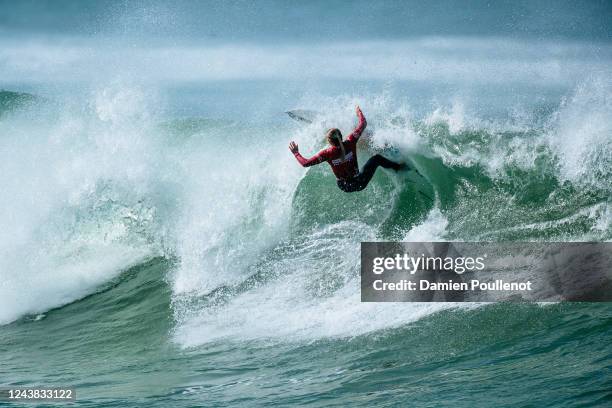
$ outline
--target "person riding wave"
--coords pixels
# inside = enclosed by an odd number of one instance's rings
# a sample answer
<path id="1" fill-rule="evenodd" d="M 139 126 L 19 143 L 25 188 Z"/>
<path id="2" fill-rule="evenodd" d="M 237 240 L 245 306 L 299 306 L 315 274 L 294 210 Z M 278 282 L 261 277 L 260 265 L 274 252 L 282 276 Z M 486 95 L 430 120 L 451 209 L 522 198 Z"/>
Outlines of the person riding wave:
<path id="1" fill-rule="evenodd" d="M 327 135 L 327 140 L 331 146 L 318 152 L 316 155 L 308 159 L 304 158 L 299 152 L 298 146 L 294 141 L 290 141 L 289 148 L 296 158 L 299 163 L 304 167 L 312 166 L 327 161 L 337 179 L 338 187 L 345 192 L 354 192 L 363 190 L 368 184 L 372 178 L 378 166 L 385 168 L 390 168 L 396 171 L 406 168 L 405 163 L 397 163 L 387 159 L 381 155 L 377 154 L 370 158 L 366 163 L 362 171 L 360 173 L 357 161 L 357 142 L 367 125 L 366 119 L 358 105 L 356 111 L 359 121 L 357 126 L 344 142 L 342 139 L 342 135 L 339 129 L 335 128 L 328 130 Z"/>

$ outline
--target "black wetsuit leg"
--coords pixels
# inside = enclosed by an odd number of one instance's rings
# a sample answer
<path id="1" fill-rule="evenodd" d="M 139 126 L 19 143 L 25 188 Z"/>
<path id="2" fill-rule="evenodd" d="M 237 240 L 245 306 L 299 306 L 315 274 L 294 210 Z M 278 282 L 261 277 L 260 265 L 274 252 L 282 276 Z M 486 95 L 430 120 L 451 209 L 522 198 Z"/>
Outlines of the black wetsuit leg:
<path id="1" fill-rule="evenodd" d="M 338 185 L 340 189 L 346 192 L 354 192 L 363 190 L 368 185 L 379 165 L 384 168 L 390 168 L 397 171 L 401 168 L 400 164 L 387 159 L 378 154 L 373 156 L 368 160 L 360 173 L 350 180 L 338 180 Z"/>

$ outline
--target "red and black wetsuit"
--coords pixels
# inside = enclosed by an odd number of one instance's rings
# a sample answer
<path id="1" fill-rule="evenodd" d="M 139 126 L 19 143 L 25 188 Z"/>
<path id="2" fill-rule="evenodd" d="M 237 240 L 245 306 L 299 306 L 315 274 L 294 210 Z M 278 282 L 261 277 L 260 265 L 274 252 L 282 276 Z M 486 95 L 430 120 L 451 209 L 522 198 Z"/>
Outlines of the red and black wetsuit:
<path id="1" fill-rule="evenodd" d="M 357 126 L 344 142 L 342 142 L 345 149 L 345 155 L 344 160 L 340 157 L 343 155 L 339 146 L 331 146 L 318 152 L 316 155 L 308 159 L 304 158 L 299 152 L 295 152 L 294 155 L 300 164 L 304 167 L 312 166 L 327 161 L 336 177 L 339 188 L 346 192 L 351 192 L 363 190 L 367 185 L 374 174 L 377 167 L 380 166 L 387 168 L 399 169 L 399 165 L 387 159 L 380 155 L 376 155 L 369 159 L 362 172 L 359 172 L 357 157 L 356 144 L 367 125 L 364 115 L 359 111 L 359 122 Z"/>

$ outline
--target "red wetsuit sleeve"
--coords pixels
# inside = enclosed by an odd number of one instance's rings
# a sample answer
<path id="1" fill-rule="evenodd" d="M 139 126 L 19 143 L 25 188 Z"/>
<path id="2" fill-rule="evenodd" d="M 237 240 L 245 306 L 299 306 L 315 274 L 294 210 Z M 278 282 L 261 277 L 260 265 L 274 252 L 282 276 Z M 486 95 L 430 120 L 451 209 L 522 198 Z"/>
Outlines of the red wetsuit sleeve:
<path id="1" fill-rule="evenodd" d="M 347 139 L 349 142 L 357 141 L 363 132 L 367 125 L 367 122 L 365 117 L 361 111 L 359 109 L 358 114 L 359 122 L 357 126 L 349 136 Z"/>
<path id="2" fill-rule="evenodd" d="M 320 163 L 326 161 L 325 152 L 325 150 L 322 150 L 314 156 L 308 159 L 304 158 L 299 152 L 295 152 L 294 155 L 298 162 L 304 167 L 309 167 Z"/>

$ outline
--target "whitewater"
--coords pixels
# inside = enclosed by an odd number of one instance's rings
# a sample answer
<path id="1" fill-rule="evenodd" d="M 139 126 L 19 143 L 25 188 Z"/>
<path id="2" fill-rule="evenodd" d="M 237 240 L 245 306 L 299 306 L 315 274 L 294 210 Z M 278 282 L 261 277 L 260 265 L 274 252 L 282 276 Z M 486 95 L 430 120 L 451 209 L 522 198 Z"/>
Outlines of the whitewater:
<path id="1" fill-rule="evenodd" d="M 241 42 L 117 44 L 107 40 L 67 36 L 22 39 L 8 35 L 0 43 L 0 130 L 0 385 L 60 383 L 75 386 L 83 406 L 152 406 L 313 404 L 323 406 L 399 404 L 403 397 L 429 407 L 440 392 L 468 407 L 465 388 L 484 378 L 497 375 L 505 383 L 497 388 L 497 405 L 565 403 L 570 400 L 595 405 L 605 402 L 612 313 L 606 304 L 536 304 L 360 303 L 359 250 L 361 241 L 610 241 L 612 237 L 612 46 L 609 42 L 551 39 L 536 41 L 501 37 L 423 36 L 410 39 L 269 44 Z M 435 201 L 424 199 L 413 186 L 391 172 L 379 171 L 365 191 L 348 195 L 339 190 L 328 167 L 301 168 L 286 147 L 294 139 L 306 157 L 322 148 L 325 129 L 336 125 L 347 135 L 355 124 L 354 105 L 361 105 L 373 133 L 359 153 L 360 164 L 374 153 L 410 158 L 435 189 Z M 283 113 L 296 107 L 322 112 L 312 124 L 294 122 Z M 559 389 L 547 386 L 551 374 L 563 379 Z M 575 391 L 588 385 L 592 393 Z"/>

